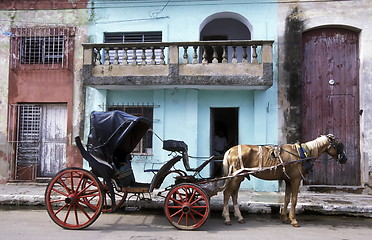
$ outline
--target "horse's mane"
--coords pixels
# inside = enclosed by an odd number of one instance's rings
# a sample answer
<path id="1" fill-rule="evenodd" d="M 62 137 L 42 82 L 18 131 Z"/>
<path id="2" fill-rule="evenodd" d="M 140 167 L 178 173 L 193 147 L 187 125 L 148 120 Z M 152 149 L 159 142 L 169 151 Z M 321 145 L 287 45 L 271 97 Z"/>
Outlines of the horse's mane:
<path id="1" fill-rule="evenodd" d="M 323 135 L 311 141 L 309 141 L 305 143 L 308 148 L 310 152 L 312 152 L 315 157 L 316 157 L 322 152 L 319 152 L 320 148 L 328 143 L 328 137 L 324 135 Z"/>

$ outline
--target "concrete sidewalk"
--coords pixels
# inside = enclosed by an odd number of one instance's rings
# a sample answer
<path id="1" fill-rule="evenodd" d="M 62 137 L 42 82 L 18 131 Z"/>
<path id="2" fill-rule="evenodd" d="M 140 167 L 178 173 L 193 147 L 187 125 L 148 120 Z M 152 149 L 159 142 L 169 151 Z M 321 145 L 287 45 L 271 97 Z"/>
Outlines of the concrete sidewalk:
<path id="1" fill-rule="evenodd" d="M 308 191 L 301 191 L 299 195 L 298 203 L 296 209 L 297 213 L 308 212 L 335 215 L 337 214 L 355 216 L 372 217 L 372 195 L 360 194 L 354 194 L 341 192 L 333 193 L 316 193 Z M 44 205 L 44 195 L 47 184 L 43 183 L 9 183 L 7 184 L 0 184 L 0 205 L 20 205 L 33 206 Z M 279 207 L 283 204 L 284 193 L 280 192 L 256 192 L 245 190 L 240 190 L 239 195 L 239 202 L 242 210 L 254 213 L 275 213 L 279 211 Z M 139 205 L 148 208 L 163 208 L 164 198 L 159 197 L 155 191 L 151 196 L 152 202 L 147 201 Z M 212 210 L 218 211 L 222 211 L 223 202 L 222 193 L 220 193 L 216 196 L 212 197 L 210 202 Z"/>

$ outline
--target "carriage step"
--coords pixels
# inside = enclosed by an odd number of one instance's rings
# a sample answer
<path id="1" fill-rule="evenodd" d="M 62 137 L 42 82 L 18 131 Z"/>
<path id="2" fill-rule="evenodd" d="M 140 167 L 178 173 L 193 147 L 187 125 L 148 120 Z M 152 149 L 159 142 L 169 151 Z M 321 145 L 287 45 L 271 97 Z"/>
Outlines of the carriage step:
<path id="1" fill-rule="evenodd" d="M 127 187 L 122 187 L 121 191 L 123 192 L 132 193 L 149 193 L 150 184 L 144 183 L 137 183 L 137 182 Z"/>

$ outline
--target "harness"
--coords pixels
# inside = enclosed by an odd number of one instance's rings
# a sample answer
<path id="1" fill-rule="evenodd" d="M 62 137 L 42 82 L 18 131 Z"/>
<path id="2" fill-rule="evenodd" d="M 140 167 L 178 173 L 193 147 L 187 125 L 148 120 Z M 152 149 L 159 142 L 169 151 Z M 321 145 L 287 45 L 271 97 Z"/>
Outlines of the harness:
<path id="1" fill-rule="evenodd" d="M 305 172 L 307 173 L 311 171 L 312 171 L 314 163 L 313 164 L 314 159 L 310 158 L 309 157 L 309 150 L 306 144 L 302 144 L 296 143 L 295 146 L 297 150 L 298 154 L 301 159 L 306 159 L 303 164 Z"/>
<path id="2" fill-rule="evenodd" d="M 297 154 L 291 152 L 284 149 L 279 146 L 270 146 L 270 149 L 265 159 L 267 161 L 270 156 L 274 157 L 275 159 L 279 160 L 280 163 L 277 165 L 269 167 L 263 167 L 263 162 L 264 160 L 262 146 L 259 146 L 259 166 L 252 168 L 245 168 L 243 164 L 242 153 L 242 146 L 238 144 L 238 158 L 240 165 L 240 169 L 234 172 L 231 177 L 238 176 L 238 175 L 247 177 L 249 174 L 256 173 L 266 170 L 271 170 L 275 169 L 280 166 L 284 167 L 283 168 L 283 173 L 290 179 L 289 175 L 287 174 L 285 166 L 288 164 L 302 162 L 304 167 L 305 172 L 307 173 L 312 170 L 313 166 L 313 162 L 315 158 L 309 156 L 309 150 L 306 144 L 302 144 L 296 143 L 294 145 L 297 151 Z M 282 150 L 290 154 L 299 158 L 300 159 L 288 162 L 283 161 L 280 154 L 281 150 Z M 304 176 L 301 177 L 304 179 Z"/>

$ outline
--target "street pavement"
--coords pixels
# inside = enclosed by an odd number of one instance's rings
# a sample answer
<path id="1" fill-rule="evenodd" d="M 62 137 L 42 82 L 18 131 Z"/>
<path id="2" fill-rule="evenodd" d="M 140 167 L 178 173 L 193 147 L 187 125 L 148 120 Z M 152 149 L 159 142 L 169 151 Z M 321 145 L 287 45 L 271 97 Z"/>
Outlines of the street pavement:
<path id="1" fill-rule="evenodd" d="M 306 190 L 300 191 L 296 211 L 298 213 L 314 213 L 330 215 L 344 215 L 353 216 L 372 217 L 372 195 L 366 194 L 361 194 L 347 193 L 339 191 L 328 193 L 318 193 Z M 18 205 L 35 206 L 44 205 L 44 196 L 47 185 L 44 183 L 8 183 L 6 184 L 0 184 L 0 205 Z M 253 213 L 277 213 L 284 200 L 284 192 L 257 192 L 246 190 L 239 190 L 239 202 L 241 210 Z M 164 198 L 157 196 L 157 191 L 146 197 L 151 197 L 152 201 L 148 201 L 140 202 L 138 205 L 145 208 L 163 208 Z M 223 197 L 222 193 L 218 193 L 218 195 L 211 198 L 210 203 L 212 211 L 222 211 L 223 203 Z"/>

